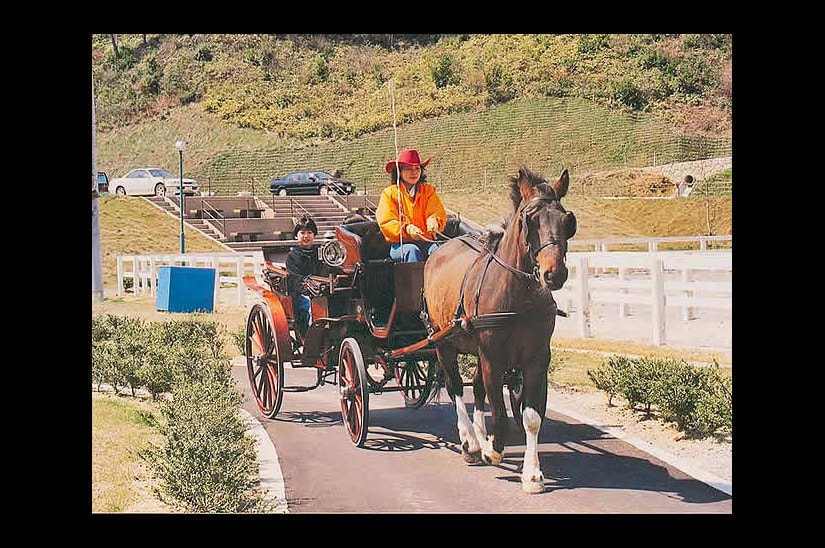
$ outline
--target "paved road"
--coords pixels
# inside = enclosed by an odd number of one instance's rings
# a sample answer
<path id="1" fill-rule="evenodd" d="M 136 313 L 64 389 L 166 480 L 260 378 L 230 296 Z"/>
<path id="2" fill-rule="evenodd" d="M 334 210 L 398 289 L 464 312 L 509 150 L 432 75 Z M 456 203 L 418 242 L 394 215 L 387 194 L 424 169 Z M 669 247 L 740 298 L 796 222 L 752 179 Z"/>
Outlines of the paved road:
<path id="1" fill-rule="evenodd" d="M 370 396 L 370 433 L 364 448 L 352 446 L 342 425 L 336 386 L 326 385 L 309 392 L 287 393 L 279 415 L 273 420 L 262 418 L 250 394 L 246 372 L 241 360 L 234 361 L 233 373 L 244 393 L 244 409 L 257 419 L 276 449 L 289 513 L 468 513 L 497 514 L 520 513 L 695 513 L 732 514 L 732 497 L 689 476 L 669 464 L 599 430 L 561 414 L 549 410 L 539 437 L 539 451 L 546 488 L 543 494 L 528 496 L 521 491 L 519 480 L 525 436 L 515 433 L 500 466 L 466 466 L 460 456 L 453 404 L 442 390 L 439 401 L 417 410 L 406 409 L 398 392 Z M 313 371 L 288 368 L 285 374 L 287 385 L 311 384 Z M 468 402 L 472 401 L 469 388 L 464 393 Z"/>

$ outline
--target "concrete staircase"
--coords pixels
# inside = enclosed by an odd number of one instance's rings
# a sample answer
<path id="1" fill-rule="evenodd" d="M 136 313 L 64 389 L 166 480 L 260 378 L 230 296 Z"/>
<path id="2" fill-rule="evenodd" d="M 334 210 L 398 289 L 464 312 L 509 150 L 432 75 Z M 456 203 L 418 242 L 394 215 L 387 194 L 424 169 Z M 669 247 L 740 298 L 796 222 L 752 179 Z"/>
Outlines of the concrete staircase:
<path id="1" fill-rule="evenodd" d="M 207 237 L 227 246 L 226 237 L 204 220 L 189 218 L 185 213 L 184 220 L 186 225 L 197 230 Z M 179 201 L 177 197 L 155 196 L 145 197 L 145 199 L 160 209 L 177 218 L 180 217 Z"/>
<path id="2" fill-rule="evenodd" d="M 349 197 L 333 195 L 321 196 L 289 196 L 285 197 L 273 196 L 255 197 L 255 201 L 262 211 L 261 218 L 273 218 L 290 219 L 294 223 L 304 215 L 310 216 L 315 221 L 318 228 L 317 242 L 322 243 L 334 238 L 334 227 L 340 225 L 345 218 L 362 205 L 363 197 L 353 197 L 351 205 Z M 183 219 L 186 224 L 231 250 L 241 253 L 250 253 L 260 251 L 264 247 L 282 249 L 284 253 L 298 242 L 293 239 L 281 240 L 229 241 L 228 235 L 224 235 L 205 220 L 192 218 L 186 212 Z M 144 198 L 157 207 L 177 218 L 180 216 L 179 201 L 176 196 L 154 196 Z M 367 214 L 374 218 L 374 207 L 367 207 Z"/>
<path id="3" fill-rule="evenodd" d="M 291 218 L 294 224 L 304 215 L 311 217 L 315 222 L 318 229 L 318 240 L 325 240 L 334 238 L 334 227 L 340 225 L 344 219 L 350 212 L 343 203 L 331 195 L 327 196 L 289 196 L 285 197 L 272 195 L 264 198 L 257 198 L 257 202 L 263 209 L 262 217 L 283 218 Z M 289 240 L 289 245 L 296 245 L 296 240 Z"/>

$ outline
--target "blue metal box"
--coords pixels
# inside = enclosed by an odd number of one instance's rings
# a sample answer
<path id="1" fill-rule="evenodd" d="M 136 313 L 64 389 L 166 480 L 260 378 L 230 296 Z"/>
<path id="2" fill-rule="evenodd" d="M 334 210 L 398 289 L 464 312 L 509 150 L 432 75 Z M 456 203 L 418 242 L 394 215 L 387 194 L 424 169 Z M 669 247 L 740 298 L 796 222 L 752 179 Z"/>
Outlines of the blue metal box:
<path id="1" fill-rule="evenodd" d="M 177 312 L 213 312 L 216 270 L 212 268 L 173 266 L 160 266 L 158 270 L 158 282 L 156 304 L 156 309 L 160 311 Z"/>

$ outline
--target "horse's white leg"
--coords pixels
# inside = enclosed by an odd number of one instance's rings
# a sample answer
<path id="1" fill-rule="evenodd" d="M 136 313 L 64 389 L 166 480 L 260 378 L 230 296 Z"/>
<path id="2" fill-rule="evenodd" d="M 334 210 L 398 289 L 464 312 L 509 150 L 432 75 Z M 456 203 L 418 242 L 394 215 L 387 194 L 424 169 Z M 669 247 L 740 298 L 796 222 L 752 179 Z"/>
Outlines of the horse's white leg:
<path id="1" fill-rule="evenodd" d="M 501 455 L 494 451 L 493 446 L 493 437 L 488 436 L 484 416 L 483 410 L 475 409 L 473 416 L 473 426 L 476 436 L 482 447 L 482 453 L 484 462 L 498 465 L 501 460 Z"/>
<path id="2" fill-rule="evenodd" d="M 480 461 L 481 447 L 475 432 L 462 397 L 457 395 L 455 398 L 459 436 L 464 454 L 465 461 L 469 463 L 476 463 Z"/>
<path id="3" fill-rule="evenodd" d="M 526 447 L 524 455 L 523 470 L 521 478 L 523 491 L 533 494 L 543 492 L 544 488 L 544 479 L 540 468 L 540 464 L 538 454 L 538 437 L 542 419 L 539 413 L 531 407 L 526 407 L 523 412 L 523 424 L 526 435 Z"/>

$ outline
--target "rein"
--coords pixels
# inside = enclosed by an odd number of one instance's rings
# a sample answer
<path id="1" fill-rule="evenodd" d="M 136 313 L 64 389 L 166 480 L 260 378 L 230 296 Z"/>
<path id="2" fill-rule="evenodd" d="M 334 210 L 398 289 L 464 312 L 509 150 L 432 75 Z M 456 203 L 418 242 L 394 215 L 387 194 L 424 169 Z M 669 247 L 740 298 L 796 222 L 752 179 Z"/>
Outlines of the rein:
<path id="1" fill-rule="evenodd" d="M 489 253 L 490 257 L 500 265 L 519 278 L 526 280 L 528 284 L 534 280 L 538 281 L 537 262 L 537 256 L 543 249 L 551 245 L 561 246 L 561 242 L 553 237 L 544 242 L 535 250 L 533 250 L 528 240 L 527 244 L 531 259 L 534 264 L 533 269 L 529 272 L 520 270 L 512 266 L 500 258 L 491 250 L 483 246 L 480 248 L 476 247 L 470 243 L 466 236 L 462 236 L 457 238 L 475 250 L 484 253 Z M 529 205 L 535 202 L 557 202 L 558 200 L 555 196 L 541 196 L 532 198 L 523 204 L 516 213 L 521 215 L 522 224 L 526 226 L 526 210 Z M 442 233 L 438 232 L 440 236 L 451 239 Z"/>

